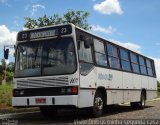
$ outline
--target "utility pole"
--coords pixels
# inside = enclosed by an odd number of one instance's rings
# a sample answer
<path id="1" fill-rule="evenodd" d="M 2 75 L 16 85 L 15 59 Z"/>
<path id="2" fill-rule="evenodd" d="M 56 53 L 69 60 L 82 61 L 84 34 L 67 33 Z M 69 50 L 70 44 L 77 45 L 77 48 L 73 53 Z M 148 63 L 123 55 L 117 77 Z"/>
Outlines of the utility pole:
<path id="1" fill-rule="evenodd" d="M 7 68 L 6 64 L 6 60 L 4 58 L 4 77 L 2 81 L 2 85 L 5 85 L 6 83 L 6 68 Z"/>

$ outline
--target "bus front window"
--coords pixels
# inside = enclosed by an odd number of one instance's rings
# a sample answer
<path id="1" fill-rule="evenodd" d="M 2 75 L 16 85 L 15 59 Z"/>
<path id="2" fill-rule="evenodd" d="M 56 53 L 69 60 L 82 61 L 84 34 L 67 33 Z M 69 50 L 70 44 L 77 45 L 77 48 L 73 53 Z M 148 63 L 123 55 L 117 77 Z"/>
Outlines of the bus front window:
<path id="1" fill-rule="evenodd" d="M 65 38 L 63 39 L 51 41 L 48 41 L 47 44 L 44 45 L 43 50 L 43 68 L 42 75 L 46 75 L 63 74 L 68 74 L 73 73 L 76 69 L 76 58 L 74 46 L 73 41 L 71 38 Z"/>
<path id="2" fill-rule="evenodd" d="M 15 76 L 21 77 L 28 76 L 36 76 L 40 75 L 41 58 L 41 48 L 39 43 L 22 43 L 24 44 L 19 44 L 18 48 L 17 49 L 16 63 Z"/>
<path id="3" fill-rule="evenodd" d="M 73 73 L 76 69 L 76 57 L 74 43 L 72 38 L 63 38 L 59 39 L 56 39 L 39 41 L 23 43 L 19 44 L 17 48 L 16 63 L 15 77 L 26 77 L 39 76 L 60 75 Z"/>

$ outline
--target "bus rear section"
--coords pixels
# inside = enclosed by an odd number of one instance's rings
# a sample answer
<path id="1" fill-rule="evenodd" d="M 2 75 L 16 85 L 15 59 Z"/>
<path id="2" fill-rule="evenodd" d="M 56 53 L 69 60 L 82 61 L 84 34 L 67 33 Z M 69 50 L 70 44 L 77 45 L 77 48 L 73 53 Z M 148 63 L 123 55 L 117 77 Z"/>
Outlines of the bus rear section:
<path id="1" fill-rule="evenodd" d="M 154 60 L 128 49 L 90 33 L 81 29 L 77 27 L 76 30 L 78 49 L 79 54 L 80 76 L 80 99 L 79 103 L 80 107 L 92 107 L 92 112 L 95 117 L 101 116 L 103 113 L 104 105 L 108 105 L 130 103 L 131 107 L 145 109 L 146 101 L 157 97 L 157 84 Z"/>

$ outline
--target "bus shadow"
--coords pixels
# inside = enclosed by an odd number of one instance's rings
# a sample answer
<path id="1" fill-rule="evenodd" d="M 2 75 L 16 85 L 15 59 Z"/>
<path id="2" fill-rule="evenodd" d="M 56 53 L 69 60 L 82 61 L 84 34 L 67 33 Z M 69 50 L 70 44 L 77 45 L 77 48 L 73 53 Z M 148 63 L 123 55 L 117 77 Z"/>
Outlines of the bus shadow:
<path id="1" fill-rule="evenodd" d="M 18 123 L 24 123 L 41 124 L 51 124 L 65 123 L 69 123 L 74 124 L 77 120 L 81 120 L 94 119 L 91 114 L 90 114 L 88 109 L 74 109 L 70 110 L 69 109 L 65 110 L 59 110 L 57 116 L 49 118 L 45 118 L 40 114 L 42 113 L 38 112 L 32 114 L 21 116 L 16 118 L 14 118 L 20 122 Z M 133 109 L 129 106 L 125 106 L 121 105 L 122 106 L 116 105 L 114 106 L 109 106 L 105 107 L 104 113 L 102 117 L 104 118 L 104 117 L 108 118 L 107 117 L 121 113 L 133 112 L 141 109 Z M 146 106 L 146 108 L 150 108 L 153 106 Z"/>
<path id="2" fill-rule="evenodd" d="M 133 108 L 129 105 L 112 105 L 110 106 L 106 106 L 104 111 L 104 115 L 102 116 L 106 116 L 115 115 L 121 113 L 133 112 L 138 110 L 142 110 L 144 109 Z M 154 107 L 152 106 L 146 106 L 145 109 L 148 108 Z"/>

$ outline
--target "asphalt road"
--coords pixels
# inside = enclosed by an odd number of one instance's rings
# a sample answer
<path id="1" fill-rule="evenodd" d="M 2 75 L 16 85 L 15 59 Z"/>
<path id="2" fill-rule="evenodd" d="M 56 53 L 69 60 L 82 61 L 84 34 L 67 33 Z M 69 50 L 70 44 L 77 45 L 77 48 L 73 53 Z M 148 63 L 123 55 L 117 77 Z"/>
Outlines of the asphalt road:
<path id="1" fill-rule="evenodd" d="M 151 102 L 147 102 L 147 105 L 145 109 L 143 110 L 133 109 L 128 105 L 123 105 L 111 107 L 106 108 L 104 114 L 104 115 L 99 118 L 92 118 L 88 113 L 86 109 L 76 110 L 78 109 L 72 110 L 59 110 L 57 116 L 53 118 L 49 119 L 45 119 L 40 113 L 40 112 L 25 113 L 13 115 L 6 115 L 0 116 L 1 122 L 0 120 L 0 124 L 5 125 L 40 125 L 52 125 L 63 124 L 61 125 L 68 124 L 107 124 L 111 123 L 109 121 L 113 120 L 114 122 L 112 123 L 121 124 L 121 121 L 121 120 L 130 119 L 128 120 L 135 119 L 139 120 L 139 123 L 145 124 L 143 123 L 147 121 L 140 121 L 140 120 L 144 119 L 148 119 L 151 120 L 146 122 L 149 124 L 160 124 L 160 101 L 153 101 Z M 128 121 L 127 123 L 126 122 L 125 120 L 126 125 L 128 123 L 128 124 L 132 122 Z M 120 120 L 119 122 L 116 121 L 117 119 Z M 11 123 L 9 124 L 4 124 L 6 123 Z M 136 123 L 138 122 L 133 121 Z M 159 118 L 159 122 L 158 120 Z"/>

